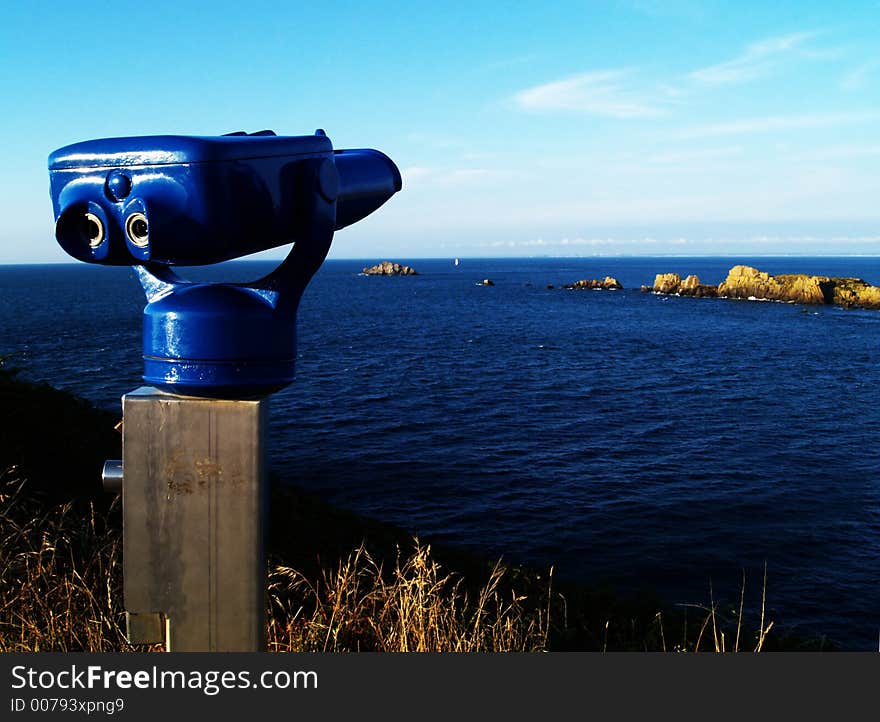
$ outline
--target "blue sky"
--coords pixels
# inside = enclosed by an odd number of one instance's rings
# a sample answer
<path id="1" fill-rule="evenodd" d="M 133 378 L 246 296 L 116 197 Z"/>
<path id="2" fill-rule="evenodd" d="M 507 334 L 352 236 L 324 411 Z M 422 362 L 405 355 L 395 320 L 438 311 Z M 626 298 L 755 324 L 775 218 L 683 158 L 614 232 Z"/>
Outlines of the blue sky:
<path id="1" fill-rule="evenodd" d="M 58 146 L 97 137 L 168 133 L 204 135 L 268 128 L 291 136 L 324 128 L 337 147 L 375 147 L 389 154 L 403 171 L 405 189 L 374 215 L 336 235 L 331 258 L 393 258 L 543 255 L 880 254 L 880 2 L 700 2 L 635 0 L 614 2 L 325 2 L 100 3 L 80 2 L 6 3 L 0 11 L 0 126 L 3 142 L 0 262 L 70 261 L 55 243 L 45 157 Z"/>

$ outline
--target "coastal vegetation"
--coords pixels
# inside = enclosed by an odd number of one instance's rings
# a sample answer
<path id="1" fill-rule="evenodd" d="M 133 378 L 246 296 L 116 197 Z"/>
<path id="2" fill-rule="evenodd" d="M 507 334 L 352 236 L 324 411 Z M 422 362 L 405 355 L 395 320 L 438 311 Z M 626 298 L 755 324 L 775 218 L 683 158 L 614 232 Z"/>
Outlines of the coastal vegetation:
<path id="1" fill-rule="evenodd" d="M 269 650 L 274 651 L 538 651 L 548 650 L 731 651 L 827 648 L 821 640 L 803 640 L 781 633 L 765 615 L 765 582 L 734 590 L 728 599 L 717 598 L 710 590 L 707 603 L 670 607 L 649 592 L 632 597 L 555 579 L 553 569 L 531 569 L 427 543 L 402 530 L 331 506 L 318 497 L 273 478 L 270 505 L 267 590 Z M 121 509 L 119 497 L 102 493 L 99 479 L 103 459 L 119 457 L 118 417 L 47 385 L 20 380 L 14 371 L 0 365 L 0 651 L 159 651 L 160 646 L 131 646 L 125 638 L 122 587 Z"/>

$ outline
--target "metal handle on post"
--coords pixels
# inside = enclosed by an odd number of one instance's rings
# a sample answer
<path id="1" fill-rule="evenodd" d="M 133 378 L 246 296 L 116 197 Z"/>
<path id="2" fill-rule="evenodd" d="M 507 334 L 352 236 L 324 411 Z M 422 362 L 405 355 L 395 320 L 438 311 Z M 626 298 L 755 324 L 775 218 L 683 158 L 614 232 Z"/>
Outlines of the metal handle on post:
<path id="1" fill-rule="evenodd" d="M 109 460 L 104 463 L 102 471 L 102 485 L 105 492 L 110 493 L 121 493 L 123 489 L 123 464 L 122 460 Z"/>

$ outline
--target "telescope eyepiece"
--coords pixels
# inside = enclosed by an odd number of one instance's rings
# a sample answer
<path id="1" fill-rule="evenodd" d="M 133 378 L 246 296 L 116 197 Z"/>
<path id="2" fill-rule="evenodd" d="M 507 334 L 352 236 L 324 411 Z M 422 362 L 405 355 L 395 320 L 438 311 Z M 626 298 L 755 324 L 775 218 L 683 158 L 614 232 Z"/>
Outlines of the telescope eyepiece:
<path id="1" fill-rule="evenodd" d="M 126 236 L 132 244 L 139 248 L 146 248 L 149 244 L 149 230 L 147 218 L 143 213 L 135 212 L 128 216 L 126 220 L 125 227 Z"/>
<path id="2" fill-rule="evenodd" d="M 82 232 L 89 244 L 90 248 L 96 248 L 104 242 L 106 235 L 102 221 L 95 215 L 91 213 L 86 213 L 82 220 L 84 226 Z"/>
<path id="3" fill-rule="evenodd" d="M 87 247 L 93 250 L 99 248 L 105 241 L 107 237 L 107 231 L 101 218 L 92 212 L 70 211 L 62 214 L 56 225 L 56 238 L 64 245 L 83 248 Z"/>

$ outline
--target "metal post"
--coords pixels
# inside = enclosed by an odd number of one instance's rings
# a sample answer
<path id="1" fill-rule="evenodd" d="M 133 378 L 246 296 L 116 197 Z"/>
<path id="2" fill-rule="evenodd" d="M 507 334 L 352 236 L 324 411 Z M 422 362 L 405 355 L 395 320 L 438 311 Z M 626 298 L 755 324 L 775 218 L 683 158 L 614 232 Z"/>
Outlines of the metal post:
<path id="1" fill-rule="evenodd" d="M 268 400 L 231 400 L 173 395 L 147 386 L 123 395 L 123 469 L 124 601 L 128 618 L 129 639 L 133 644 L 164 641 L 167 651 L 265 651 L 266 567 L 264 551 L 265 502 L 264 441 Z"/>

